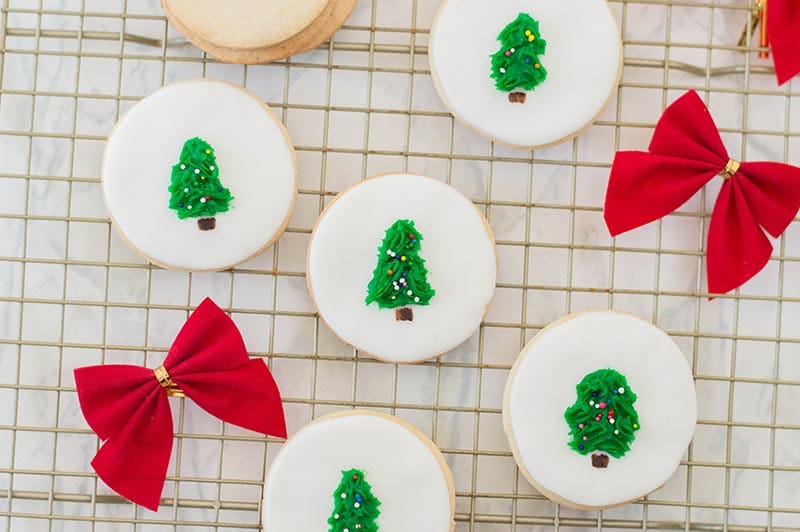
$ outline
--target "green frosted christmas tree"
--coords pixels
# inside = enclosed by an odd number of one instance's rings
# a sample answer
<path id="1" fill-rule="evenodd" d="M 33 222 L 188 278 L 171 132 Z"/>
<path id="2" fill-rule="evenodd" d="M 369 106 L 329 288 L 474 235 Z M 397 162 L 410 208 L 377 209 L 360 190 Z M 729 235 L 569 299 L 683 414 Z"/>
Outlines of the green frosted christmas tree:
<path id="1" fill-rule="evenodd" d="M 216 226 L 216 214 L 228 211 L 233 198 L 229 190 L 221 185 L 219 172 L 213 147 L 206 141 L 196 136 L 185 142 L 180 154 L 179 162 L 172 167 L 171 180 L 169 188 L 170 196 L 169 207 L 175 211 L 180 219 L 198 218 L 197 225 L 200 230 L 213 230 Z"/>
<path id="2" fill-rule="evenodd" d="M 376 521 L 380 513 L 378 507 L 382 503 L 372 494 L 370 485 L 364 478 L 364 473 L 356 469 L 342 471 L 342 479 L 334 494 L 334 509 L 328 520 L 330 527 L 328 532 L 377 532 L 379 528 Z"/>
<path id="3" fill-rule="evenodd" d="M 375 302 L 382 308 L 396 308 L 395 315 L 397 321 L 413 321 L 413 311 L 406 305 L 428 305 L 435 292 L 428 283 L 424 259 L 419 254 L 421 246 L 422 236 L 416 229 L 413 221 L 402 219 L 396 221 L 387 231 L 378 252 L 378 263 L 373 273 L 373 277 L 368 286 L 368 294 L 365 301 L 368 305 Z"/>
<path id="4" fill-rule="evenodd" d="M 591 458 L 593 467 L 606 468 L 609 462 L 609 455 L 618 459 L 627 453 L 635 438 L 635 432 L 640 429 L 637 412 L 634 407 L 637 397 L 628 385 L 626 377 L 613 369 L 601 369 L 586 375 L 576 387 L 577 401 L 565 411 L 564 417 L 570 429 L 570 447 L 579 453 L 585 455 L 596 451 L 601 454 L 593 454 Z"/>
<path id="5" fill-rule="evenodd" d="M 497 37 L 502 46 L 491 58 L 491 76 L 495 81 L 495 85 L 498 90 L 509 93 L 509 101 L 513 103 L 524 103 L 526 99 L 526 93 L 516 89 L 532 90 L 546 79 L 547 71 L 541 63 L 539 56 L 545 53 L 546 41 L 541 38 L 539 31 L 539 22 L 526 13 L 519 13 L 516 19 L 507 25 Z"/>

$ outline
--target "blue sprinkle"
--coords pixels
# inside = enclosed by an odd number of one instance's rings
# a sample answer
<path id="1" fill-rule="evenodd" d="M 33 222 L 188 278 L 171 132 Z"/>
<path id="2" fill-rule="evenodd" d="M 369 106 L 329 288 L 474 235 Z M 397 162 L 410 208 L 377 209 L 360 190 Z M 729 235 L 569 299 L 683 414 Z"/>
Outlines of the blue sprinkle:
<path id="1" fill-rule="evenodd" d="M 582 450 L 584 450 L 585 446 L 584 448 L 584 445 L 579 445 L 579 449 Z"/>
<path id="2" fill-rule="evenodd" d="M 525 63 L 529 64 L 531 62 L 530 58 L 525 58 Z"/>
<path id="3" fill-rule="evenodd" d="M 600 394 L 596 391 L 595 391 L 591 393 L 593 394 L 591 395 L 594 397 L 596 397 Z"/>
<path id="4" fill-rule="evenodd" d="M 182 208 L 184 207 L 184 204 L 183 203 L 179 203 L 179 207 Z"/>
<path id="5" fill-rule="evenodd" d="M 356 493 L 355 495 L 355 499 L 357 502 L 361 502 L 362 500 L 362 496 L 360 494 Z"/>
<path id="6" fill-rule="evenodd" d="M 618 392 L 616 389 L 611 392 L 614 394 L 618 394 Z"/>

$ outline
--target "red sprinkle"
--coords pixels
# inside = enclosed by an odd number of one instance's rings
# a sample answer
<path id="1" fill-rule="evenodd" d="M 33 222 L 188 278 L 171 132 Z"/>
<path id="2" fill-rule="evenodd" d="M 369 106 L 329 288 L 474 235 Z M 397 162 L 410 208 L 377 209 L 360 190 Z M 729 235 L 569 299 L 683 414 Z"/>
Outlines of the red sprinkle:
<path id="1" fill-rule="evenodd" d="M 606 408 L 607 404 L 604 402 L 600 402 L 599 405 L 600 408 L 602 409 Z"/>

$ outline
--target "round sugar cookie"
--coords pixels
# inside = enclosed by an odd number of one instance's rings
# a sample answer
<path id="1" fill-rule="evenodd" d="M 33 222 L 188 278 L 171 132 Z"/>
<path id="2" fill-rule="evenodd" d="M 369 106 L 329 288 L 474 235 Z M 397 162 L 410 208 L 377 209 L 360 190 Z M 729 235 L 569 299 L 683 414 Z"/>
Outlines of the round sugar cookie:
<path id="1" fill-rule="evenodd" d="M 321 418 L 302 428 L 289 439 L 273 460 L 266 477 L 262 515 L 264 532 L 294 531 L 299 532 L 378 530 L 385 532 L 423 531 L 428 532 L 448 532 L 454 530 L 455 493 L 452 475 L 441 453 L 430 439 L 411 425 L 395 417 L 373 411 L 356 410 L 335 413 Z"/>
<path id="2" fill-rule="evenodd" d="M 124 114 L 111 133 L 106 146 L 102 171 L 102 188 L 109 216 L 124 240 L 137 252 L 159 266 L 187 271 L 214 271 L 229 268 L 263 251 L 284 231 L 293 209 L 297 187 L 296 156 L 285 128 L 266 105 L 250 92 L 225 82 L 213 80 L 190 80 L 168 85 L 140 101 Z"/>
<path id="3" fill-rule="evenodd" d="M 316 47 L 330 38 L 344 22 L 353 10 L 356 0 L 302 0 L 290 3 L 271 0 L 237 0 L 226 3 L 223 8 L 214 0 L 162 0 L 162 6 L 171 24 L 191 42 L 219 60 L 242 64 L 255 64 L 275 61 Z"/>
<path id="4" fill-rule="evenodd" d="M 434 21 L 429 47 L 429 57 L 433 79 L 442 100 L 457 118 L 483 135 L 503 144 L 525 148 L 541 147 L 560 143 L 577 135 L 590 125 L 604 109 L 617 87 L 622 68 L 622 45 L 619 31 L 606 0 L 446 0 Z"/>
<path id="5" fill-rule="evenodd" d="M 313 231 L 307 254 L 307 281 L 312 298 L 321 317 L 339 338 L 358 349 L 379 359 L 399 363 L 417 362 L 445 353 L 465 341 L 477 330 L 493 296 L 497 275 L 497 265 L 493 235 L 487 221 L 471 202 L 455 189 L 434 179 L 414 174 L 401 173 L 383 175 L 359 182 L 338 195 L 323 212 Z"/>
<path id="6" fill-rule="evenodd" d="M 632 315 L 611 311 L 596 311 L 570 315 L 546 327 L 525 346 L 513 367 L 506 385 L 503 408 L 504 427 L 515 458 L 521 470 L 536 489 L 554 501 L 579 509 L 599 509 L 616 507 L 639 499 L 662 486 L 676 470 L 693 436 L 697 419 L 695 389 L 691 371 L 680 349 L 670 337 L 652 324 Z"/>

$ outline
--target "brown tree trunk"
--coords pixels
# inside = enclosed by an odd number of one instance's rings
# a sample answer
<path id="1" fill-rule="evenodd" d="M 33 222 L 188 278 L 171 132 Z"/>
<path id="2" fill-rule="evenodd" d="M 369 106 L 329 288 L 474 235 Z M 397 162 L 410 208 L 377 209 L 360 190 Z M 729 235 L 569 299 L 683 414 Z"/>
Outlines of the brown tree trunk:
<path id="1" fill-rule="evenodd" d="M 396 321 L 413 321 L 413 310 L 410 308 L 398 308 L 395 312 L 396 317 Z"/>
<path id="2" fill-rule="evenodd" d="M 508 96 L 509 102 L 513 103 L 517 103 L 524 104 L 526 100 L 526 92 L 511 92 Z"/>
<path id="3" fill-rule="evenodd" d="M 604 454 L 592 454 L 591 458 L 592 462 L 592 466 L 596 468 L 607 468 L 609 463 L 609 457 Z"/>
<path id="4" fill-rule="evenodd" d="M 202 231 L 214 230 L 216 226 L 216 220 L 214 216 L 210 218 L 201 218 L 197 220 L 198 228 Z"/>

